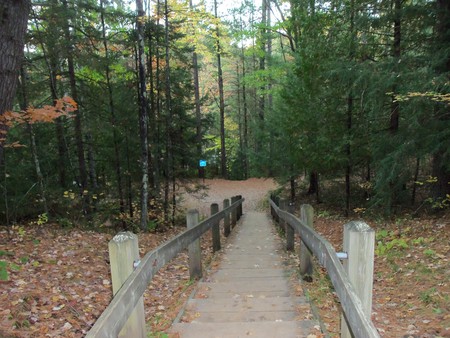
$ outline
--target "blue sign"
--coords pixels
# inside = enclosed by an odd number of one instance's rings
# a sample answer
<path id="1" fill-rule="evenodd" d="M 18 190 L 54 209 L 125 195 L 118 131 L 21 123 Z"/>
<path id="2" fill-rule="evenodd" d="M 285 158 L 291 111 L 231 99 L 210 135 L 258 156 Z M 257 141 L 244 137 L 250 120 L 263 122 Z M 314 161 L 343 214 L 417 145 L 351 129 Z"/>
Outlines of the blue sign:
<path id="1" fill-rule="evenodd" d="M 199 160 L 199 166 L 202 167 L 206 167 L 207 165 L 207 161 L 205 160 Z"/>

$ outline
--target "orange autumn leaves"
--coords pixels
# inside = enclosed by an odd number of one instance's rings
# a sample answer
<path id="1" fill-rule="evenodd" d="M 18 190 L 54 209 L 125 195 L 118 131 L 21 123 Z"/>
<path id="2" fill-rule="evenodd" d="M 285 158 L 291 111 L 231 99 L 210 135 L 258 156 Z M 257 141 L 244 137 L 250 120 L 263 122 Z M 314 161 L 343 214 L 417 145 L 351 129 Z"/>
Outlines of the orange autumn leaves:
<path id="1" fill-rule="evenodd" d="M 3 143 L 6 139 L 7 130 L 16 125 L 27 123 L 27 124 L 42 123 L 51 123 L 56 119 L 62 116 L 72 117 L 74 112 L 77 110 L 77 103 L 70 97 L 66 96 L 56 100 L 54 105 L 45 105 L 41 108 L 29 107 L 24 111 L 16 112 L 12 111 L 8 111 L 1 115 L 0 116 L 0 143 Z M 12 147 L 19 146 L 13 143 L 5 147 Z"/>

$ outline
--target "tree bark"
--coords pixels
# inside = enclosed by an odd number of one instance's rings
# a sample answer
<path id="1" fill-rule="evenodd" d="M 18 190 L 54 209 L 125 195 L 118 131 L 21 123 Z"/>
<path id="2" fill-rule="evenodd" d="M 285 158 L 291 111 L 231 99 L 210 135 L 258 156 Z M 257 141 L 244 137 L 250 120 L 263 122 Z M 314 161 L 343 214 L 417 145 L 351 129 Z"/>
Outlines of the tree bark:
<path id="1" fill-rule="evenodd" d="M 389 130 L 393 135 L 398 131 L 399 127 L 400 107 L 400 103 L 396 100 L 395 96 L 397 93 L 397 87 L 396 80 L 398 73 L 398 65 L 400 61 L 401 55 L 401 22 L 402 0 L 394 0 L 394 39 L 392 47 L 392 53 L 394 65 L 394 77 L 395 75 L 394 83 L 392 89 L 393 94 L 392 98 Z"/>
<path id="2" fill-rule="evenodd" d="M 172 119 L 173 111 L 172 113 L 171 91 L 170 61 L 169 44 L 169 13 L 168 0 L 165 0 L 164 5 L 165 13 L 165 79 L 166 113 L 166 170 L 167 172 L 165 194 L 165 204 L 166 220 L 168 215 L 168 204 L 170 189 L 169 185 L 172 181 L 172 207 L 171 220 L 173 226 L 174 220 L 176 204 L 175 185 L 175 178 L 173 146 L 173 132 Z"/>
<path id="3" fill-rule="evenodd" d="M 142 0 L 136 0 L 137 15 L 138 45 L 138 67 L 139 89 L 139 126 L 141 150 L 141 174 L 142 172 L 140 205 L 141 209 L 140 222 L 140 227 L 142 230 L 146 230 L 148 222 L 148 187 L 149 183 L 148 174 L 148 109 L 146 91 L 146 80 L 144 56 L 144 22 L 143 22 L 145 14 Z"/>
<path id="4" fill-rule="evenodd" d="M 112 89 L 110 70 L 109 63 L 109 48 L 106 34 L 106 30 L 104 12 L 104 0 L 100 0 L 101 13 L 102 37 L 105 54 L 105 71 L 106 83 L 108 94 L 109 109 L 111 118 L 111 122 L 113 135 L 114 155 L 115 168 L 116 174 L 117 185 L 117 189 L 119 201 L 119 209 L 122 214 L 125 210 L 125 202 L 123 190 L 122 177 L 122 167 L 120 155 L 119 143 L 117 133 L 117 119 L 116 117 L 114 99 Z"/>
<path id="5" fill-rule="evenodd" d="M 89 200 L 85 192 L 87 190 L 88 182 L 88 178 L 84 147 L 82 125 L 82 113 L 79 108 L 75 113 L 75 136 L 79 169 L 79 181 L 80 195 L 84 196 L 83 201 L 83 213 L 89 213 Z M 66 53 L 71 94 L 74 101 L 79 103 L 77 86 L 76 81 L 75 68 L 73 56 L 74 45 L 72 39 L 72 35 L 69 28 L 70 24 L 68 18 L 64 25 L 64 34 L 66 41 Z M 69 10 L 67 0 L 62 0 L 63 7 L 67 11 Z"/>
<path id="6" fill-rule="evenodd" d="M 0 116 L 12 108 L 13 100 L 15 95 L 18 77 L 19 72 L 23 57 L 23 52 L 24 42 L 30 8 L 30 0 L 2 0 L 0 4 Z M 4 145 L 7 129 L 5 125 L 0 122 L 0 167 L 3 167 Z"/>
<path id="7" fill-rule="evenodd" d="M 448 57 L 448 50 L 450 46 L 450 1 L 446 0 L 437 0 L 436 3 L 437 18 L 436 23 L 436 46 L 435 50 L 441 52 L 447 50 L 446 55 L 442 60 L 435 65 L 435 71 L 437 75 L 447 74 L 446 78 L 447 82 L 450 81 L 450 57 Z M 444 144 L 433 154 L 432 165 L 432 175 L 438 179 L 432 190 L 432 197 L 436 200 L 445 199 L 450 192 L 450 172 L 448 152 L 448 145 Z M 444 123 L 448 123 L 448 119 L 450 118 L 450 104 L 440 103 L 442 104 L 436 103 L 436 118 Z"/>
<path id="8" fill-rule="evenodd" d="M 193 70 L 194 88 L 195 106 L 196 128 L 196 136 L 197 156 L 198 156 L 197 160 L 200 160 L 202 156 L 202 131 L 200 97 L 199 79 L 198 64 L 198 58 L 194 45 L 194 49 L 192 57 L 193 63 Z M 190 0 L 189 3 L 191 10 L 193 10 L 193 5 L 192 0 Z M 199 166 L 198 171 L 199 177 L 200 177 L 202 169 Z"/>
<path id="9" fill-rule="evenodd" d="M 219 98 L 220 122 L 220 129 L 221 151 L 221 174 L 222 178 L 227 179 L 227 158 L 226 154 L 225 133 L 225 113 L 224 94 L 223 77 L 221 61 L 221 53 L 220 34 L 220 30 L 218 24 L 216 27 L 216 50 L 217 64 L 218 76 Z M 214 0 L 214 4 L 215 18 L 218 18 L 217 1 L 218 0 Z"/>
<path id="10" fill-rule="evenodd" d="M 41 169 L 39 157 L 37 149 L 36 140 L 34 129 L 32 123 L 27 123 L 27 128 L 29 133 L 30 139 L 32 157 L 34 163 L 36 176 L 40 192 L 40 200 L 42 203 L 43 210 L 48 216 L 48 208 L 47 204 L 45 187 L 43 174 Z M 21 92 L 22 96 L 21 105 L 21 109 L 25 111 L 29 106 L 27 89 L 26 80 L 26 72 L 23 66 L 21 69 Z"/>

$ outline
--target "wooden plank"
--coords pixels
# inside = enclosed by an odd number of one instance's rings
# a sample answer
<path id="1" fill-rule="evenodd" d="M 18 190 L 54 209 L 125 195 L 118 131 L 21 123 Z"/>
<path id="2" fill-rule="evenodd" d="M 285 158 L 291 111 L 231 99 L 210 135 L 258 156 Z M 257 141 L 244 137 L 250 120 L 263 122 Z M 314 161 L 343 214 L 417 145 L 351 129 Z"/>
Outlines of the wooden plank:
<path id="1" fill-rule="evenodd" d="M 224 216 L 224 236 L 227 237 L 229 236 L 231 231 L 230 224 L 230 215 L 227 211 Z M 226 209 L 230 206 L 230 200 L 228 199 L 224 199 L 223 202 L 223 207 L 224 211 Z"/>
<path id="2" fill-rule="evenodd" d="M 221 249 L 220 236 L 220 226 L 218 221 L 211 229 L 212 233 L 212 238 L 213 252 L 217 252 Z M 213 203 L 212 205 L 211 203 L 210 210 L 212 216 L 218 212 L 219 212 L 219 207 L 217 203 Z"/>
<path id="3" fill-rule="evenodd" d="M 341 263 L 338 258 L 334 249 L 324 238 L 311 229 L 299 219 L 293 215 L 281 210 L 276 205 L 271 199 L 269 202 L 278 216 L 286 221 L 293 226 L 295 230 L 299 233 L 305 243 L 317 258 L 320 264 L 326 268 L 336 292 L 339 298 L 350 327 L 356 338 L 376 338 L 380 337 L 377 330 L 370 319 L 366 315 L 361 303 L 354 289 L 347 276 Z"/>
<path id="4" fill-rule="evenodd" d="M 375 231 L 370 226 L 363 222 L 359 221 L 354 221 L 344 225 L 344 232 L 343 249 L 348 255 L 348 259 L 344 260 L 343 265 L 346 273 L 358 296 L 361 301 L 365 315 L 370 318 L 372 307 L 373 279 L 374 259 Z M 341 321 L 341 338 L 350 338 L 353 336 L 343 314 Z"/>
<path id="5" fill-rule="evenodd" d="M 229 208 L 225 209 L 209 218 L 201 222 L 196 226 L 178 235 L 173 239 L 163 244 L 156 249 L 146 254 L 139 265 L 125 282 L 122 287 L 88 333 L 87 332 L 86 338 L 106 338 L 117 337 L 119 333 L 155 274 L 164 266 L 191 243 L 202 235 L 223 218 L 225 213 L 235 209 L 246 200 L 242 199 L 232 204 Z"/>
<path id="6" fill-rule="evenodd" d="M 134 262 L 139 260 L 138 236 L 128 231 L 119 233 L 111 239 L 108 245 L 111 269 L 112 287 L 114 296 L 119 291 L 125 281 L 134 270 Z M 128 337 L 145 338 L 146 336 L 145 325 L 145 317 L 143 297 L 141 297 L 136 306 L 133 312 L 119 334 L 119 337 Z"/>
<path id="7" fill-rule="evenodd" d="M 193 280 L 202 278 L 202 269 L 201 250 L 200 239 L 198 238 L 188 245 L 188 255 L 190 279 Z M 188 229 L 195 227 L 199 222 L 199 214 L 198 210 L 192 209 L 187 212 L 186 217 L 186 224 Z"/>
<path id="8" fill-rule="evenodd" d="M 301 240 L 300 243 L 299 253 L 300 265 L 300 273 L 303 279 L 304 280 L 309 282 L 313 280 L 312 279 L 314 269 L 312 257 L 312 253 L 305 242 L 302 235 L 300 235 Z M 313 225 L 314 211 L 311 205 L 305 204 L 301 206 L 301 219 L 303 223 L 310 228 L 313 229 Z"/>

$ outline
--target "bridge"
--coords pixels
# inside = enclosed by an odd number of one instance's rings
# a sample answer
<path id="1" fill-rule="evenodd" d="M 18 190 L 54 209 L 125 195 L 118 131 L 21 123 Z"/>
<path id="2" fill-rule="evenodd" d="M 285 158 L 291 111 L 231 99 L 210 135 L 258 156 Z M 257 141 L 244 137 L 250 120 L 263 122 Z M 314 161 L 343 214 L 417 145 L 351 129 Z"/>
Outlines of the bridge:
<path id="1" fill-rule="evenodd" d="M 295 295 L 289 276 L 293 272 L 287 270 L 280 255 L 284 249 L 293 250 L 296 233 L 300 239 L 300 274 L 310 276 L 312 268 L 312 255 L 316 256 L 320 264 L 326 268 L 343 308 L 341 337 L 380 337 L 370 318 L 373 272 L 373 252 L 374 232 L 363 222 L 352 222 L 345 225 L 344 238 L 344 252 L 339 257 L 344 260 L 344 265 L 330 244 L 313 230 L 313 211 L 310 205 L 302 205 L 300 219 L 290 212 L 284 200 L 278 203 L 270 199 L 270 214 L 286 234 L 286 242 L 281 242 L 267 212 L 242 212 L 244 199 L 235 195 L 230 202 L 225 199 L 223 210 L 219 212 L 218 204 L 211 204 L 211 217 L 199 222 L 198 211 L 190 210 L 186 216 L 187 230 L 140 259 L 137 247 L 137 237 L 130 233 L 120 233 L 110 241 L 111 272 L 113 281 L 113 300 L 85 337 L 147 337 L 142 296 L 149 283 L 160 268 L 167 264 L 180 252 L 188 247 L 190 276 L 194 279 L 202 278 L 201 252 L 199 238 L 209 230 L 212 234 L 214 252 L 222 250 L 222 259 L 217 270 L 208 279 L 199 281 L 194 295 L 185 306 L 183 320 L 175 322 L 170 329 L 170 337 L 220 338 L 257 337 L 307 337 L 317 332 L 318 323 L 311 315 L 310 305 L 304 297 Z M 228 237 L 222 249 L 220 225 L 223 221 L 223 235 Z"/>
<path id="2" fill-rule="evenodd" d="M 281 255 L 284 246 L 277 239 L 274 228 L 269 218 L 264 213 L 252 212 L 245 214 L 236 230 L 227 242 L 219 268 L 207 281 L 201 282 L 197 288 L 197 296 L 187 302 L 185 318 L 194 318 L 188 323 L 175 323 L 171 329 L 171 333 L 179 333 L 180 337 L 192 338 L 207 337 L 306 337 L 311 333 L 318 331 L 313 327 L 319 325 L 315 320 L 309 319 L 311 312 L 309 305 L 305 297 L 296 297 L 288 279 L 290 272 L 284 267 Z"/>

